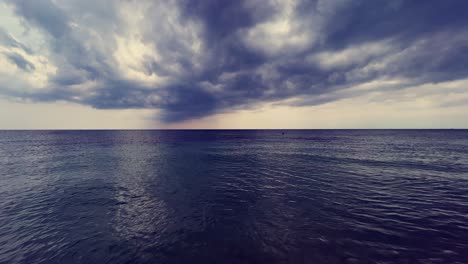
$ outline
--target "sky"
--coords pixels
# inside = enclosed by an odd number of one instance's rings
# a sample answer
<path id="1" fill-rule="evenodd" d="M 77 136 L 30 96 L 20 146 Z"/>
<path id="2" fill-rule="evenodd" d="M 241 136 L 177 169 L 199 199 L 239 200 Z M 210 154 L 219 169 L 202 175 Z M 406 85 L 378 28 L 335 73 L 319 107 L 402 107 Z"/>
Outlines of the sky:
<path id="1" fill-rule="evenodd" d="M 254 0 L 236 1 L 202 0 L 1 0 L 0 5 L 0 129 L 97 129 L 222 128 L 468 128 L 468 0 Z"/>

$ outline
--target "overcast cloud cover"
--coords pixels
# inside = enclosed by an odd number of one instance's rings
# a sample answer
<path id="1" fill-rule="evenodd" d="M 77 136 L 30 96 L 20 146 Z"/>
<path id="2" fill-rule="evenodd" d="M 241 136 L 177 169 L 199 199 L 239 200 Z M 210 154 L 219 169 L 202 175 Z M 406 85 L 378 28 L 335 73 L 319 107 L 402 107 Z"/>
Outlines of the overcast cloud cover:
<path id="1" fill-rule="evenodd" d="M 318 105 L 378 92 L 372 99 L 384 103 L 394 91 L 413 89 L 409 95 L 415 100 L 428 94 L 435 96 L 437 107 L 468 106 L 468 0 L 391 0 L 319 0 L 315 1 L 297 0 L 228 1 L 212 0 L 195 1 L 181 0 L 148 1 L 142 0 L 7 0 L 0 5 L 0 96 L 9 100 L 27 102 L 71 102 L 100 109 L 158 109 L 158 120 L 168 123 L 178 122 L 246 109 L 252 109 L 264 103 L 272 103 L 292 107 Z"/>

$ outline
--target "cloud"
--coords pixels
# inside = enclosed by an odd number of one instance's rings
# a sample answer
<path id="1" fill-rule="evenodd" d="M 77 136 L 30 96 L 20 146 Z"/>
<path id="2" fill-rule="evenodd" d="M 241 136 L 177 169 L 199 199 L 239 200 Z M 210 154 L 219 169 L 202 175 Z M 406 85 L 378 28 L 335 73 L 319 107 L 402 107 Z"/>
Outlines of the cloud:
<path id="1" fill-rule="evenodd" d="M 7 58 L 9 60 L 13 63 L 19 68 L 25 71 L 29 71 L 27 72 L 33 71 L 35 70 L 35 66 L 21 55 L 17 53 L 11 52 L 13 53 L 6 53 L 4 54 Z"/>
<path id="2" fill-rule="evenodd" d="M 4 56 L 0 64 L 0 93 L 7 97 L 35 101 L 66 101 L 102 109 L 156 109 L 163 122 L 176 122 L 250 108 L 267 103 L 280 103 L 299 107 L 323 104 L 376 92 L 384 93 L 429 84 L 462 80 L 468 78 L 468 23 L 463 12 L 468 6 L 464 1 L 392 1 L 383 3 L 376 1 L 275 0 L 263 1 L 199 1 L 177 0 L 165 1 L 55 0 L 9 0 L 1 8 L 11 9 L 23 28 L 21 32 L 10 27 L 0 30 L 0 50 Z M 40 34 L 40 41 L 28 42 L 27 35 Z M 464 104 L 465 100 L 459 100 L 453 103 Z M 11 69 L 14 64 L 21 73 Z M 22 80 L 14 80 L 13 76 L 19 76 Z"/>
<path id="3" fill-rule="evenodd" d="M 31 53 L 31 50 L 23 44 L 10 35 L 6 30 L 0 27 L 0 44 L 5 47 L 16 48 L 23 50 L 28 53 Z"/>

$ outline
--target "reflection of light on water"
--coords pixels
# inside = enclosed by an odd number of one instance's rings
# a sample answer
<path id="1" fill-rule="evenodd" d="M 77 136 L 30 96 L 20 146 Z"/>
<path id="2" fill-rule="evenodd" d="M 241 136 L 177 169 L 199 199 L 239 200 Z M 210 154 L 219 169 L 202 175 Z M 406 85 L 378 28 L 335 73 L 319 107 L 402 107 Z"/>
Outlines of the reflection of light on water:
<path id="1" fill-rule="evenodd" d="M 149 144 L 145 144 L 139 140 L 132 143 L 128 136 L 135 136 L 134 134 L 122 132 L 116 135 L 116 140 L 122 141 L 126 144 L 119 144 L 114 148 L 119 166 L 115 169 L 116 185 L 115 199 L 119 203 L 115 214 L 114 225 L 114 229 L 120 236 L 128 241 L 138 242 L 142 239 L 155 238 L 163 230 L 167 222 L 167 207 L 164 201 L 158 198 L 154 192 L 151 192 L 149 186 L 154 186 L 158 184 L 160 180 L 156 168 L 161 157 L 160 149 L 157 145 Z"/>
<path id="2" fill-rule="evenodd" d="M 255 149 L 257 168 L 258 190 L 260 195 L 256 205 L 257 214 L 262 217 L 254 224 L 261 236 L 262 243 L 266 250 L 272 250 L 278 253 L 295 243 L 294 238 L 298 228 L 293 220 L 297 220 L 295 208 L 288 202 L 291 202 L 288 197 L 288 179 L 295 172 L 285 170 L 283 165 L 288 163 L 288 160 L 284 160 L 283 155 L 279 155 L 282 160 L 276 160 L 272 157 L 277 157 L 277 155 L 272 156 L 271 153 L 278 152 L 278 148 L 273 145 L 268 145 Z M 281 152 L 289 151 L 291 146 L 286 147 L 282 145 Z M 268 221 L 262 220 L 265 216 Z M 288 252 L 286 249 L 283 254 Z"/>

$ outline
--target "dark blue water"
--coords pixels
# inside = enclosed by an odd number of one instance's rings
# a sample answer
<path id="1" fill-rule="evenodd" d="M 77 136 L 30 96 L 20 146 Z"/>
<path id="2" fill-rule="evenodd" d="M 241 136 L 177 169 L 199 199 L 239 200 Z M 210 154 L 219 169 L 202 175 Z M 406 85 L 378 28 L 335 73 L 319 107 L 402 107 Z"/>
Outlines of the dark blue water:
<path id="1" fill-rule="evenodd" d="M 468 130 L 312 130 L 305 131 L 244 131 L 0 131 L 0 263 L 468 263 Z"/>

